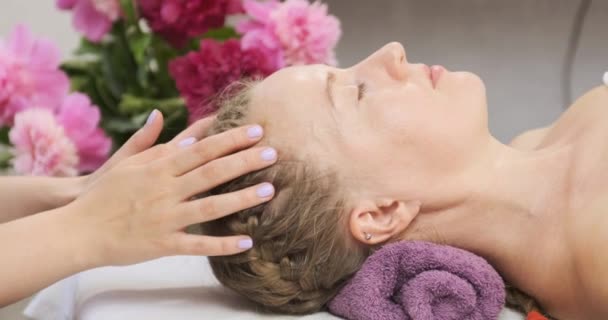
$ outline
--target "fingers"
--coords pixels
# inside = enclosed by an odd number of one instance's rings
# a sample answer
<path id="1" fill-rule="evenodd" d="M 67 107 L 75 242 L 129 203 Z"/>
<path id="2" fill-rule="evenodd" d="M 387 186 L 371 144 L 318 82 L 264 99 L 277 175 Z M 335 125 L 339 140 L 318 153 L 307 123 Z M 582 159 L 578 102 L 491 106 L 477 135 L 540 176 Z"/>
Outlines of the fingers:
<path id="1" fill-rule="evenodd" d="M 196 121 L 186 129 L 173 138 L 170 143 L 177 145 L 181 141 L 187 138 L 192 137 L 196 139 L 196 140 L 200 140 L 204 138 L 217 116 L 213 115 Z"/>
<path id="2" fill-rule="evenodd" d="M 164 121 L 162 113 L 157 110 L 153 110 L 148 117 L 146 124 L 127 140 L 120 149 L 115 152 L 110 159 L 105 162 L 102 167 L 98 169 L 90 176 L 93 181 L 119 162 L 135 155 L 151 147 L 158 138 L 162 130 Z"/>
<path id="3" fill-rule="evenodd" d="M 274 187 L 269 183 L 261 183 L 261 184 L 233 192 L 224 194 L 211 196 L 191 201 L 185 202 L 176 213 L 177 224 L 175 228 L 182 228 L 193 224 L 205 222 L 217 219 L 260 204 L 269 201 L 274 195 Z"/>
<path id="4" fill-rule="evenodd" d="M 178 178 L 178 187 L 181 195 L 186 199 L 202 192 L 205 192 L 214 187 L 248 173 L 259 170 L 274 164 L 277 160 L 277 153 L 275 149 L 268 147 L 256 147 L 244 150 L 219 159 L 213 160 L 200 167 L 193 170 Z"/>
<path id="5" fill-rule="evenodd" d="M 132 136 L 129 139 L 112 157 L 109 162 L 113 163 L 139 153 L 151 147 L 157 140 L 162 130 L 164 121 L 162 113 L 155 109 L 150 114 L 145 125 Z"/>
<path id="6" fill-rule="evenodd" d="M 182 147 L 179 151 L 164 159 L 167 163 L 162 163 L 161 166 L 168 166 L 174 175 L 180 176 L 208 162 L 250 146 L 258 142 L 261 138 L 263 134 L 263 129 L 258 125 L 250 125 L 229 130 L 216 135 L 210 136 L 198 142 L 191 145 L 192 139 L 186 138 L 177 143 Z"/>
<path id="7" fill-rule="evenodd" d="M 247 250 L 252 247 L 252 243 L 251 238 L 244 236 L 214 237 L 208 236 L 179 233 L 176 240 L 177 246 L 177 254 L 188 255 L 214 256 L 229 255 L 236 254 Z"/>

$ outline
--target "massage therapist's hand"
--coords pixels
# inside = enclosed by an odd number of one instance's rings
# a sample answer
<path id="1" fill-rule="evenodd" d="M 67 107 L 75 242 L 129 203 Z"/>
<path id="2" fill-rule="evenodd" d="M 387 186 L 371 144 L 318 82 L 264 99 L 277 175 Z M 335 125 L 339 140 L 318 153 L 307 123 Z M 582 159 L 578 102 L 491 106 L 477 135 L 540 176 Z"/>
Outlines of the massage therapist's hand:
<path id="1" fill-rule="evenodd" d="M 186 226 L 215 219 L 269 200 L 273 194 L 272 185 L 264 183 L 233 193 L 190 200 L 194 196 L 248 172 L 261 169 L 275 162 L 276 152 L 269 152 L 275 156 L 269 161 L 267 148 L 259 147 L 245 149 L 260 140 L 262 133 L 261 127 L 252 125 L 235 129 L 197 141 L 196 137 L 180 135 L 179 142 L 158 145 L 114 164 L 88 187 L 87 191 L 66 207 L 65 211 L 74 219 L 73 229 L 81 232 L 93 260 L 91 264 L 95 266 L 129 264 L 168 255 L 186 254 L 199 255 L 230 255 L 249 249 L 252 240 L 244 236 L 235 236 L 220 238 L 187 234 L 182 231 Z M 201 128 L 209 123 L 202 123 Z"/>
<path id="2" fill-rule="evenodd" d="M 149 121 L 115 152 L 111 158 L 105 162 L 103 166 L 90 175 L 74 177 L 19 176 L 0 176 L 0 224 L 64 206 L 71 202 L 88 189 L 90 185 L 111 168 L 121 161 L 153 146 L 162 131 L 163 125 L 163 118 L 161 113 L 156 110 L 150 114 Z M 213 118 L 209 118 L 197 121 L 169 143 L 176 145 L 185 137 L 193 137 L 200 139 L 205 133 L 206 129 Z"/>
<path id="3" fill-rule="evenodd" d="M 246 236 L 219 238 L 187 234 L 182 231 L 186 226 L 217 218 L 271 199 L 274 191 L 271 185 L 254 186 L 237 192 L 199 199 L 190 200 L 196 195 L 245 173 L 263 168 L 275 162 L 276 153 L 260 147 L 250 147 L 261 139 L 262 131 L 260 127 L 252 126 L 234 129 L 214 136 L 202 138 L 213 119 L 199 121 L 168 143 L 151 147 L 162 127 L 162 115 L 158 112 L 101 170 L 86 178 L 86 182 L 76 198 L 67 205 L 0 224 L 0 259 L 3 263 L 0 273 L 0 307 L 22 299 L 59 280 L 84 270 L 100 266 L 129 264 L 168 255 L 186 254 L 201 255 L 233 254 L 247 249 L 252 244 Z"/>
<path id="4" fill-rule="evenodd" d="M 97 180 L 101 176 L 111 168 L 121 161 L 134 155 L 146 150 L 154 145 L 162 130 L 164 118 L 162 114 L 158 110 L 154 110 L 150 114 L 144 126 L 134 134 L 99 168 L 94 172 L 86 176 L 80 177 L 81 180 L 80 184 L 81 186 L 80 193 L 88 190 L 89 186 Z M 193 137 L 196 139 L 200 139 L 205 136 L 207 130 L 215 117 L 208 117 L 197 121 L 171 140 L 168 144 L 178 145 L 178 142 L 188 137 Z"/>

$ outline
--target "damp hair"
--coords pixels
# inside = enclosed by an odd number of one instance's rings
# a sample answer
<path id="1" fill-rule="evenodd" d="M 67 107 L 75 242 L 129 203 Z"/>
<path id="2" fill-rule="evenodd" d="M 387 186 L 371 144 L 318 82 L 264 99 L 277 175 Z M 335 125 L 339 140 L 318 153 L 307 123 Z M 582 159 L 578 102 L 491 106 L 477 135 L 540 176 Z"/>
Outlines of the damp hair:
<path id="1" fill-rule="evenodd" d="M 236 255 L 209 258 L 213 273 L 222 284 L 255 303 L 266 311 L 293 314 L 306 314 L 323 310 L 325 305 L 363 264 L 372 249 L 356 243 L 348 232 L 346 220 L 346 202 L 338 177 L 330 172 L 325 172 L 315 167 L 310 159 L 298 158 L 292 154 L 284 154 L 280 152 L 278 163 L 270 167 L 244 175 L 210 190 L 205 196 L 233 192 L 263 182 L 271 182 L 276 189 L 274 198 L 270 201 L 223 218 L 202 224 L 202 229 L 205 234 L 220 236 L 239 234 L 251 236 L 254 248 Z M 230 96 L 223 96 L 216 119 L 208 134 L 216 134 L 247 124 L 251 93 L 257 82 L 240 82 L 236 90 L 233 86 Z M 506 305 L 525 313 L 535 310 L 543 312 L 534 299 L 516 288 L 506 284 Z"/>

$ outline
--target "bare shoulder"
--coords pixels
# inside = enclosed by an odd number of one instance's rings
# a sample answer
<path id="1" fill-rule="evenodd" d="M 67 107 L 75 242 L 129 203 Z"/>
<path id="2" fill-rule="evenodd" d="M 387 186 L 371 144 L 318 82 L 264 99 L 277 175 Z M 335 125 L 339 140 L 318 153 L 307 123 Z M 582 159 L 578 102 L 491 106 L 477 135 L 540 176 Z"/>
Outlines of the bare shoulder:
<path id="1" fill-rule="evenodd" d="M 578 126 L 583 126 L 587 128 L 591 124 L 600 121 L 603 125 L 608 117 L 608 86 L 602 85 L 594 88 L 581 95 L 555 122 L 547 126 L 526 131 L 515 137 L 509 144 L 512 147 L 523 150 L 533 150 L 541 145 L 548 137 L 550 133 L 553 137 L 548 140 L 555 140 L 554 138 L 561 136 L 565 132 L 574 129 Z"/>
<path id="2" fill-rule="evenodd" d="M 548 127 L 544 127 L 526 131 L 515 137 L 509 144 L 513 148 L 524 150 L 534 150 L 544 139 L 551 128 L 551 126 L 546 126 Z"/>
<path id="3" fill-rule="evenodd" d="M 599 85 L 601 86 L 597 86 L 586 92 L 577 99 L 574 103 L 575 104 L 579 103 L 580 102 L 587 102 L 590 100 L 596 101 L 594 100 L 599 99 L 601 103 L 602 102 L 608 102 L 608 85 Z"/>
<path id="4" fill-rule="evenodd" d="M 598 86 L 588 91 L 575 100 L 575 102 L 568 108 L 564 114 L 565 117 L 575 118 L 594 121 L 592 119 L 598 120 L 603 122 L 608 114 L 608 86 L 602 85 L 603 86 Z"/>

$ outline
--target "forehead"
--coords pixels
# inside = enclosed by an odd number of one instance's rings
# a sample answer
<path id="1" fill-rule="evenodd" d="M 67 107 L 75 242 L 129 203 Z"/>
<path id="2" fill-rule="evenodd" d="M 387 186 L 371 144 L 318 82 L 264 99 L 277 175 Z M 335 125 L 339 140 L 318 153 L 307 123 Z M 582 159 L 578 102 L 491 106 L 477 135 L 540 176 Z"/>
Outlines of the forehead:
<path id="1" fill-rule="evenodd" d="M 297 97 L 308 98 L 300 102 L 304 104 L 309 100 L 314 98 L 315 94 L 319 95 L 321 88 L 323 90 L 329 67 L 322 65 L 310 65 L 308 66 L 295 66 L 279 70 L 260 83 L 254 90 L 252 96 L 254 100 L 262 100 L 266 103 L 284 103 L 292 101 Z"/>
<path id="2" fill-rule="evenodd" d="M 270 143 L 279 144 L 280 146 L 309 145 L 313 140 L 325 139 L 322 132 L 331 128 L 331 107 L 327 99 L 325 89 L 327 74 L 329 67 L 321 65 L 288 67 L 275 73 L 260 83 L 251 91 L 251 102 L 248 119 L 249 121 L 261 124 L 265 129 L 265 140 Z"/>

